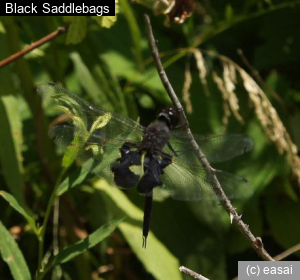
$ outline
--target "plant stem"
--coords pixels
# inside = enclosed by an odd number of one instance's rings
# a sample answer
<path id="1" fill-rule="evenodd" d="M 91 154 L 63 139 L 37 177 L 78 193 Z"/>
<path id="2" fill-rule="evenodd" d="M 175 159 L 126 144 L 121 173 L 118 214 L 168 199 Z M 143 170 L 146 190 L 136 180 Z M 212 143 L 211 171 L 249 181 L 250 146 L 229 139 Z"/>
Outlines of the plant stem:
<path id="1" fill-rule="evenodd" d="M 59 186 L 61 182 L 63 177 L 65 174 L 68 168 L 64 168 L 60 174 L 54 188 L 52 193 L 48 204 L 47 207 L 43 223 L 40 229 L 40 231 L 38 240 L 39 244 L 38 245 L 39 248 L 38 253 L 38 262 L 37 279 L 41 279 L 40 276 L 43 269 L 43 258 L 45 235 L 48 222 L 52 208 L 54 204 L 55 198 L 57 197 L 56 193 Z"/>
<path id="2" fill-rule="evenodd" d="M 191 277 L 195 279 L 202 280 L 209 280 L 209 279 L 189 269 L 183 266 L 182 265 L 179 269 L 181 273 L 182 272 Z"/>
<path id="3" fill-rule="evenodd" d="M 149 16 L 145 15 L 144 17 L 147 30 L 147 33 L 150 50 L 151 50 L 156 67 L 162 83 L 164 86 L 174 106 L 180 114 L 180 122 L 184 125 L 184 129 L 199 161 L 202 165 L 209 177 L 211 181 L 211 185 L 213 190 L 220 199 L 220 201 L 223 207 L 227 212 L 233 222 L 250 243 L 253 248 L 261 258 L 267 261 L 275 261 L 264 248 L 261 240 L 253 235 L 249 228 L 249 226 L 244 223 L 227 197 L 218 180 L 215 173 L 215 169 L 212 168 L 209 163 L 202 151 L 195 140 L 193 135 L 190 129 L 188 121 L 181 104 L 169 80 L 163 67 L 157 45 L 157 41 L 155 40 Z"/>
<path id="4" fill-rule="evenodd" d="M 67 31 L 67 27 L 59 27 L 57 30 L 51 33 L 39 40 L 33 43 L 24 49 L 16 53 L 1 61 L 0 62 L 0 68 L 4 67 L 13 62 L 21 58 L 28 53 L 44 44 L 49 42 L 53 40 L 58 36 Z"/>

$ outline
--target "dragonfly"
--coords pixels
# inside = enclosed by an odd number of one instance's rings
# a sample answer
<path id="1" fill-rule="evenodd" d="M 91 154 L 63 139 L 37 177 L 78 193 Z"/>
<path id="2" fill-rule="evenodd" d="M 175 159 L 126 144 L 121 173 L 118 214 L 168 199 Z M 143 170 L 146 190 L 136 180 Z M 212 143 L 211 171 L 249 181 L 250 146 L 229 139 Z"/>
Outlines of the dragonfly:
<path id="1" fill-rule="evenodd" d="M 42 97 L 44 103 L 51 108 L 55 108 L 54 113 L 59 115 L 49 129 L 49 135 L 63 151 L 72 151 L 81 164 L 91 159 L 94 163 L 94 167 L 91 172 L 103 178 L 115 186 L 122 189 L 131 189 L 135 187 L 140 194 L 144 196 L 143 240 L 142 247 L 146 248 L 146 244 L 150 226 L 153 199 L 158 199 L 170 197 L 176 200 L 191 201 L 206 199 L 218 199 L 211 186 L 210 178 L 199 161 L 186 134 L 181 128 L 177 109 L 171 108 L 163 110 L 157 115 L 156 120 L 146 127 L 133 120 L 89 103 L 57 84 L 49 83 L 38 86 L 37 90 Z M 253 148 L 254 142 L 249 136 L 242 134 L 210 135 L 195 135 L 194 138 L 210 163 L 224 162 L 247 152 Z M 227 196 L 231 198 L 239 198 L 251 195 L 251 190 L 246 179 L 220 170 L 214 171 Z"/>

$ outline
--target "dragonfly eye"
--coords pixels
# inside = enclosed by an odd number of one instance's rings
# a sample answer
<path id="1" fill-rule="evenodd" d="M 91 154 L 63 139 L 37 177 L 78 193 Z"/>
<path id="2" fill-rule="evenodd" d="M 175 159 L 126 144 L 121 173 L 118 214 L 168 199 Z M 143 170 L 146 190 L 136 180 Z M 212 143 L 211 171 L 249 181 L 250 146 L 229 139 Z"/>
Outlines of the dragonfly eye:
<path id="1" fill-rule="evenodd" d="M 178 112 L 176 109 L 171 107 L 172 108 L 168 108 L 161 111 L 160 112 L 158 115 L 157 119 L 164 122 L 168 125 L 168 127 L 172 129 L 173 128 L 177 127 L 178 123 L 179 123 L 179 119 Z"/>

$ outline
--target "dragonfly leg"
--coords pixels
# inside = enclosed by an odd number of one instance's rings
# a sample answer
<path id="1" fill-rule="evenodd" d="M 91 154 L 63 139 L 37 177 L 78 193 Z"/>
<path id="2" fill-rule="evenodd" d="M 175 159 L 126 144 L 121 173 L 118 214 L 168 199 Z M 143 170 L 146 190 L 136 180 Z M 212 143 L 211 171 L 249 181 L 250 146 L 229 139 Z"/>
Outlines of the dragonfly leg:
<path id="1" fill-rule="evenodd" d="M 176 156 L 178 156 L 177 152 L 175 151 L 170 142 L 168 142 L 167 145 L 174 154 Z"/>
<path id="2" fill-rule="evenodd" d="M 139 145 L 135 144 L 137 143 L 125 142 L 122 147 L 126 146 L 127 147 L 131 148 L 135 148 Z"/>
<path id="3" fill-rule="evenodd" d="M 130 152 L 132 148 L 137 148 L 137 144 L 128 142 L 125 142 L 120 149 L 121 155 L 121 159 Z"/>
<path id="4" fill-rule="evenodd" d="M 163 158 L 161 162 L 160 161 L 160 165 L 162 169 L 162 175 L 163 173 L 163 169 L 172 163 L 172 158 L 168 159 L 170 158 Z"/>
<path id="5" fill-rule="evenodd" d="M 172 156 L 167 153 L 164 152 L 160 150 L 156 151 L 156 154 L 160 156 L 161 160 L 159 160 L 160 167 L 163 169 L 167 166 L 172 163 Z M 162 173 L 163 175 L 163 172 Z"/>

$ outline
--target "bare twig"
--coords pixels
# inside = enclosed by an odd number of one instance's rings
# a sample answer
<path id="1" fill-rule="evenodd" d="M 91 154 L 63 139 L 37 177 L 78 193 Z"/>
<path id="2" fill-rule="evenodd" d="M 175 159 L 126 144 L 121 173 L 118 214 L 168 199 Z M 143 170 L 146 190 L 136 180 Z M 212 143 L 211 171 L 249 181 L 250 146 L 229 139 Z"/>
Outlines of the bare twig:
<path id="1" fill-rule="evenodd" d="M 255 238 L 255 237 L 251 232 L 248 225 L 243 222 L 224 192 L 215 174 L 215 170 L 211 167 L 208 161 L 196 142 L 191 131 L 189 127 L 188 121 L 182 107 L 172 86 L 169 81 L 167 76 L 163 68 L 156 43 L 153 33 L 152 28 L 149 17 L 150 16 L 144 15 L 146 25 L 149 44 L 154 60 L 156 66 L 160 77 L 163 84 L 175 107 L 179 111 L 181 120 L 184 125 L 184 129 L 187 135 L 194 150 L 196 155 L 203 166 L 208 175 L 209 175 L 212 188 L 215 193 L 219 198 L 222 205 L 229 215 L 233 222 L 238 228 L 245 237 L 251 244 L 254 249 L 261 258 L 267 261 L 275 261 L 268 253 L 264 248 L 262 243 L 259 238 Z"/>
<path id="2" fill-rule="evenodd" d="M 294 253 L 298 251 L 300 251 L 300 243 L 296 245 L 279 254 L 274 257 L 275 262 L 276 261 L 280 261 Z M 234 278 L 232 279 L 234 280 L 238 280 L 238 276 Z"/>
<path id="3" fill-rule="evenodd" d="M 179 267 L 180 272 L 182 272 L 189 276 L 195 278 L 193 279 L 204 280 L 209 280 L 209 279 L 189 269 L 183 266 Z"/>
<path id="4" fill-rule="evenodd" d="M 298 251 L 300 251 L 300 243 L 296 245 L 279 254 L 274 257 L 274 260 L 279 261 Z"/>
<path id="5" fill-rule="evenodd" d="M 1 61 L 0 62 L 0 69 L 15 61 L 19 59 L 28 53 L 46 43 L 51 41 L 61 34 L 67 31 L 67 27 L 60 27 L 55 31 L 53 32 L 39 40 L 33 43 L 29 46 L 22 50 L 16 53 Z"/>

